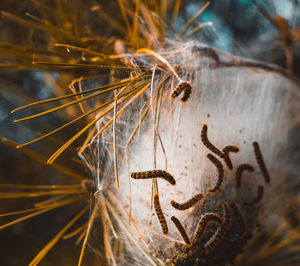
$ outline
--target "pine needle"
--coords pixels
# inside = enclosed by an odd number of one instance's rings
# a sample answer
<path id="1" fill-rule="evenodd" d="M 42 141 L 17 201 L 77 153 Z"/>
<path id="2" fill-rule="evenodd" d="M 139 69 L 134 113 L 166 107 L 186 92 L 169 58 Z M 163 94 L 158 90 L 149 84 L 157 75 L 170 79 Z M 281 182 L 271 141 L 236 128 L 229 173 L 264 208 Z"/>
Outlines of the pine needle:
<path id="1" fill-rule="evenodd" d="M 60 232 L 47 244 L 29 264 L 31 266 L 37 265 L 49 251 L 59 240 L 64 234 L 72 225 L 76 223 L 79 218 L 82 217 L 89 208 L 89 206 L 87 206 L 76 215 Z"/>
<path id="2" fill-rule="evenodd" d="M 4 229 L 5 228 L 10 226 L 28 219 L 41 214 L 49 211 L 56 208 L 70 204 L 80 200 L 82 199 L 78 197 L 74 197 L 74 198 L 68 200 L 53 204 L 49 205 L 51 207 L 43 208 L 43 209 L 25 216 L 22 217 L 12 221 L 6 224 L 0 226 L 0 230 Z"/>
<path id="3" fill-rule="evenodd" d="M 179 82 L 180 80 L 181 82 L 181 78 L 178 75 L 173 67 L 167 60 L 167 59 L 162 56 L 158 53 L 153 50 L 146 48 L 142 48 L 136 51 L 136 53 L 137 55 L 141 53 L 147 53 L 153 55 L 155 57 L 167 66 L 175 76 Z"/>
<path id="4" fill-rule="evenodd" d="M 74 236 L 75 236 L 80 233 L 87 228 L 87 226 L 88 222 L 86 223 L 85 223 L 73 231 L 68 234 L 64 235 L 63 238 L 64 239 L 68 239 Z"/>
<path id="5" fill-rule="evenodd" d="M 59 47 L 65 47 L 68 51 L 68 49 L 78 51 L 88 55 L 101 57 L 101 59 L 104 59 L 108 57 L 105 54 L 97 52 L 92 50 L 79 47 L 65 44 L 61 44 L 57 43 L 55 44 L 54 45 L 54 46 Z"/>
<path id="6" fill-rule="evenodd" d="M 47 162 L 48 164 L 52 164 L 57 157 L 66 149 L 76 140 L 83 134 L 92 126 L 97 123 L 100 119 L 106 115 L 112 110 L 113 110 L 113 107 L 110 107 L 108 110 L 103 113 L 93 120 L 76 134 L 68 141 L 58 150 L 49 158 Z M 134 90 L 121 96 L 119 97 L 124 97 L 123 101 L 124 100 L 125 100 L 136 92 L 136 90 Z"/>
<path id="7" fill-rule="evenodd" d="M 72 97 L 78 96 L 80 95 L 89 93 L 94 92 L 99 90 L 103 90 L 109 88 L 115 88 L 115 89 L 127 84 L 130 81 L 126 81 L 115 84 L 112 84 L 99 87 L 87 90 L 81 91 L 82 92 L 73 93 L 62 96 L 57 97 L 39 101 L 23 106 L 17 108 L 11 111 L 11 113 L 13 113 L 20 110 L 42 104 L 56 101 Z"/>
<path id="8" fill-rule="evenodd" d="M 84 177 L 70 169 L 58 163 L 55 163 L 50 166 L 52 167 L 60 172 L 66 174 L 64 175 L 70 176 L 76 179 L 81 181 L 85 179 L 85 177 Z M 32 151 L 26 148 L 24 148 L 22 147 L 18 149 L 20 151 L 29 157 L 41 163 L 45 163 L 47 160 L 47 158 L 43 155 L 39 153 Z M 18 145 L 14 142 L 5 138 L 0 136 L 0 142 L 4 143 L 4 144 L 9 146 L 15 149 Z"/>
<path id="9" fill-rule="evenodd" d="M 3 198 L 24 198 L 41 197 L 51 195 L 63 195 L 78 194 L 82 194 L 86 192 L 81 188 L 82 189 L 78 189 L 60 190 L 44 191 L 36 192 L 0 192 L 0 199 Z"/>
<path id="10" fill-rule="evenodd" d="M 13 121 L 15 122 L 19 122 L 32 119 L 35 118 L 48 114 L 52 113 L 59 110 L 63 109 L 70 106 L 87 100 L 108 92 L 112 91 L 116 89 L 116 87 L 112 87 L 105 90 L 101 90 L 101 91 L 91 95 L 80 98 L 76 100 L 70 102 L 66 104 L 61 105 L 57 107 L 53 108 L 50 109 L 37 114 L 23 118 Z"/>
<path id="11" fill-rule="evenodd" d="M 94 221 L 98 214 L 98 204 L 95 204 L 90 218 L 89 219 L 87 226 L 87 228 L 83 244 L 82 245 L 82 246 L 78 263 L 78 266 L 80 266 L 82 262 L 83 257 L 87 242 L 88 238 L 90 234 L 91 229 L 93 225 Z"/>
<path id="12" fill-rule="evenodd" d="M 182 35 L 191 24 L 195 22 L 198 17 L 203 13 L 208 6 L 209 6 L 210 2 L 208 1 L 193 17 L 189 20 L 179 32 L 176 37 L 180 39 L 182 36 Z"/>

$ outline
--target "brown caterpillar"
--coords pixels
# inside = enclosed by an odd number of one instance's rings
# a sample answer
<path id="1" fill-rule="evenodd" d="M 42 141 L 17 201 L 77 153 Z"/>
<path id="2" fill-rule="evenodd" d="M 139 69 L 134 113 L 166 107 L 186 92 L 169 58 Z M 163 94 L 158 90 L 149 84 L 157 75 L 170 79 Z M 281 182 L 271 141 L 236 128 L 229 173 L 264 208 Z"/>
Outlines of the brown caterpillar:
<path id="1" fill-rule="evenodd" d="M 259 145 L 257 142 L 253 142 L 253 146 L 256 160 L 259 166 L 264 177 L 266 183 L 270 183 L 271 180 L 262 155 Z"/>
<path id="2" fill-rule="evenodd" d="M 241 180 L 243 171 L 253 172 L 254 171 L 254 167 L 249 164 L 241 164 L 238 168 L 236 172 L 236 188 L 240 188 L 241 186 Z"/>
<path id="3" fill-rule="evenodd" d="M 211 221 L 214 222 L 219 223 L 217 224 L 222 224 L 222 220 L 221 219 L 217 214 L 213 213 L 206 213 L 202 218 L 199 223 L 198 228 L 195 235 L 194 239 L 196 240 L 200 239 L 200 238 L 207 223 Z"/>
<path id="4" fill-rule="evenodd" d="M 207 129 L 208 131 L 207 124 L 204 124 L 202 128 L 201 134 L 201 138 L 202 142 L 209 150 L 217 155 L 221 158 L 225 157 L 224 156 L 224 154 L 218 149 L 213 145 L 211 143 L 208 139 L 207 134 Z"/>
<path id="5" fill-rule="evenodd" d="M 177 86 L 172 92 L 171 94 L 171 98 L 173 98 L 173 99 L 179 96 L 179 95 L 184 89 L 184 94 L 181 100 L 182 101 L 184 102 L 188 100 L 192 91 L 192 87 L 190 83 L 186 81 L 181 81 Z"/>
<path id="6" fill-rule="evenodd" d="M 171 184 L 174 185 L 176 184 L 176 182 L 173 176 L 167 172 L 163 170 L 151 170 L 153 171 L 137 172 L 132 172 L 131 174 L 131 178 L 136 179 L 146 179 L 159 177 L 166 180 L 167 181 Z"/>
<path id="7" fill-rule="evenodd" d="M 179 220 L 174 216 L 172 216 L 171 219 L 177 228 L 180 234 L 187 245 L 190 245 L 190 241 L 186 233 L 186 232 L 183 227 Z"/>
<path id="8" fill-rule="evenodd" d="M 208 154 L 207 157 L 216 167 L 218 170 L 218 176 L 216 184 L 214 188 L 213 189 L 209 189 L 209 192 L 214 192 L 218 191 L 220 187 L 222 184 L 224 176 L 224 170 L 222 165 L 218 159 L 214 156 L 212 154 Z"/>
<path id="9" fill-rule="evenodd" d="M 226 146 L 223 150 L 224 160 L 228 168 L 231 169 L 233 168 L 233 166 L 229 156 L 229 152 L 235 152 L 235 153 L 239 152 L 239 148 L 237 146 L 229 145 L 230 146 Z"/>
<path id="10" fill-rule="evenodd" d="M 240 211 L 239 207 L 234 203 L 233 203 L 229 206 L 231 207 L 233 216 L 235 216 L 238 224 L 239 229 L 237 233 L 235 233 L 231 239 L 230 238 L 229 242 L 234 243 L 238 243 L 242 239 L 245 234 L 246 230 L 246 224 L 245 220 Z"/>
<path id="11" fill-rule="evenodd" d="M 205 246 L 206 252 L 209 253 L 213 252 L 216 247 L 223 241 L 226 235 L 229 230 L 232 223 L 232 219 L 230 207 L 227 203 L 223 203 L 224 215 L 224 220 L 222 224 L 221 228 L 215 237 L 215 239 Z"/>
<path id="12" fill-rule="evenodd" d="M 198 194 L 194 196 L 189 200 L 181 204 L 176 202 L 172 200 L 171 203 L 171 205 L 175 208 L 179 210 L 185 210 L 190 208 L 194 205 L 200 200 L 201 200 L 203 196 L 202 194 Z"/>
<path id="13" fill-rule="evenodd" d="M 155 210 L 157 215 L 162 228 L 163 233 L 166 234 L 168 233 L 168 230 L 167 223 L 162 211 L 159 200 L 159 197 L 157 193 L 155 193 L 154 198 L 154 204 Z"/>
<path id="14" fill-rule="evenodd" d="M 257 197 L 253 200 L 251 202 L 247 202 L 243 204 L 246 206 L 251 206 L 256 204 L 263 198 L 264 192 L 264 187 L 260 185 L 259 187 L 258 185 L 258 188 Z"/>

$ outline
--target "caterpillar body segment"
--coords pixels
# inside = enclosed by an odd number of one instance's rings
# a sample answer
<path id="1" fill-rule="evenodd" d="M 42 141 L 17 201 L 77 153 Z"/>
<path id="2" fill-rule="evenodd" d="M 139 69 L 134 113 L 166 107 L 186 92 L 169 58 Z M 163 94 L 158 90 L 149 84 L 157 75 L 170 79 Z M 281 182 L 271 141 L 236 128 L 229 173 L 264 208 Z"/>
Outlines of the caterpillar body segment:
<path id="1" fill-rule="evenodd" d="M 240 211 L 239 207 L 234 203 L 230 204 L 230 205 L 232 212 L 232 216 L 235 217 L 235 220 L 238 227 L 238 231 L 229 239 L 229 242 L 232 243 L 236 244 L 240 242 L 240 240 L 242 240 L 246 232 L 246 222 L 243 216 Z"/>
<path id="2" fill-rule="evenodd" d="M 191 92 L 192 92 L 192 88 L 190 84 L 189 83 L 189 87 L 188 85 L 184 91 L 183 98 L 182 96 L 181 101 L 186 102 L 190 96 Z"/>
<path id="3" fill-rule="evenodd" d="M 252 165 L 248 164 L 241 164 L 238 168 L 236 172 L 236 188 L 240 188 L 241 186 L 241 181 L 242 175 L 244 171 L 252 172 L 254 171 L 254 167 Z"/>
<path id="4" fill-rule="evenodd" d="M 160 223 L 162 228 L 163 233 L 166 234 L 168 233 L 168 229 L 166 220 L 162 211 L 159 200 L 159 197 L 157 193 L 155 193 L 154 198 L 154 207 Z"/>
<path id="5" fill-rule="evenodd" d="M 205 146 L 212 152 L 217 155 L 221 158 L 225 157 L 224 156 L 224 154 L 210 142 L 207 136 L 207 131 L 208 129 L 207 124 L 204 124 L 201 131 L 201 138 L 202 142 L 204 145 Z"/>
<path id="6" fill-rule="evenodd" d="M 131 178 L 136 179 L 147 179 L 160 177 L 160 178 L 164 179 L 170 183 L 170 184 L 175 185 L 176 183 L 175 179 L 172 175 L 167 172 L 163 170 L 150 170 L 152 171 L 138 172 L 132 172 L 131 174 Z"/>
<path id="7" fill-rule="evenodd" d="M 201 236 L 208 222 L 214 222 L 220 224 L 222 224 L 222 220 L 217 214 L 213 213 L 206 213 L 201 219 L 198 226 L 194 239 L 196 240 L 200 239 Z"/>
<path id="8" fill-rule="evenodd" d="M 235 153 L 239 152 L 239 148 L 237 146 L 229 145 L 230 146 L 226 146 L 223 150 L 224 160 L 228 168 L 231 170 L 233 169 L 233 166 L 230 158 L 229 155 L 230 152 L 235 152 Z"/>
<path id="9" fill-rule="evenodd" d="M 181 210 L 185 210 L 190 208 L 195 205 L 198 201 L 202 199 L 203 195 L 202 194 L 198 194 L 194 196 L 189 200 L 183 203 L 180 203 L 182 204 L 176 202 L 172 200 L 171 203 L 172 206 L 176 209 Z"/>
<path id="10" fill-rule="evenodd" d="M 214 156 L 212 154 L 208 154 L 207 157 L 210 161 L 214 164 L 218 171 L 218 174 L 217 181 L 214 188 L 213 189 L 209 189 L 209 192 L 215 192 L 219 191 L 220 188 L 223 182 L 224 176 L 224 170 L 222 165 L 218 159 Z"/>
<path id="11" fill-rule="evenodd" d="M 264 187 L 260 185 L 259 187 L 258 185 L 257 197 L 253 200 L 249 202 L 245 202 L 244 205 L 247 206 L 252 206 L 258 203 L 262 200 L 264 193 Z"/>
<path id="12" fill-rule="evenodd" d="M 262 153 L 259 146 L 258 142 L 253 142 L 253 147 L 256 160 L 263 175 L 266 183 L 270 183 L 271 179 L 268 171 L 265 164 Z"/>
<path id="13" fill-rule="evenodd" d="M 179 220 L 174 216 L 172 216 L 171 219 L 177 228 L 180 234 L 187 245 L 190 245 L 191 243 L 186 233 L 186 232 L 183 227 Z"/>
<path id="14" fill-rule="evenodd" d="M 171 93 L 171 98 L 174 99 L 180 95 L 183 90 L 184 90 L 184 94 L 182 98 L 181 97 L 181 101 L 186 102 L 190 96 L 190 95 L 192 91 L 192 87 L 190 83 L 186 81 L 181 81 L 177 86 Z"/>
<path id="15" fill-rule="evenodd" d="M 232 218 L 231 211 L 230 207 L 228 203 L 223 203 L 224 216 L 223 219 L 224 220 L 221 226 L 221 228 L 218 232 L 214 239 L 210 243 L 205 246 L 206 253 L 210 253 L 214 251 L 217 246 L 219 246 L 226 236 L 228 231 L 229 231 L 232 223 Z"/>

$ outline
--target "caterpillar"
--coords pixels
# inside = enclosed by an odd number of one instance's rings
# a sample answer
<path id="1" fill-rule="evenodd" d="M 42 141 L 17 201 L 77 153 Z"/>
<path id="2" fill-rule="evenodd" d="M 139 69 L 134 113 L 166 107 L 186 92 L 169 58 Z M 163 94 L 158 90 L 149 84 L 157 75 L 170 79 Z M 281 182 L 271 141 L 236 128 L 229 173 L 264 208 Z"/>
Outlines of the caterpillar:
<path id="1" fill-rule="evenodd" d="M 200 221 L 195 235 L 194 238 L 196 240 L 200 239 L 200 238 L 207 223 L 211 221 L 220 224 L 222 224 L 222 220 L 217 214 L 213 213 L 207 213 L 202 217 Z"/>
<path id="2" fill-rule="evenodd" d="M 131 178 L 136 179 L 146 179 L 159 177 L 166 180 L 167 181 L 171 184 L 174 185 L 176 184 L 176 182 L 173 176 L 167 172 L 163 170 L 151 170 L 153 171 L 137 172 L 132 172 L 131 174 Z"/>
<path id="3" fill-rule="evenodd" d="M 159 197 L 157 193 L 155 193 L 154 198 L 154 204 L 155 210 L 157 215 L 162 228 L 163 233 L 166 234 L 168 233 L 168 230 L 167 223 L 162 211 L 159 200 Z"/>
<path id="4" fill-rule="evenodd" d="M 230 238 L 229 242 L 234 243 L 239 243 L 241 239 L 242 239 L 245 234 L 246 230 L 246 224 L 245 220 L 240 211 L 239 207 L 234 203 L 230 204 L 230 208 L 231 206 L 233 216 L 236 217 L 237 224 L 239 228 L 237 233 L 235 233 L 231 239 Z"/>
<path id="5" fill-rule="evenodd" d="M 243 204 L 246 206 L 251 206 L 256 204 L 263 198 L 264 192 L 264 187 L 260 185 L 259 187 L 258 185 L 257 197 L 253 200 L 251 202 L 247 202 Z"/>
<path id="6" fill-rule="evenodd" d="M 241 180 L 243 171 L 253 172 L 254 171 L 254 167 L 249 164 L 241 164 L 238 168 L 236 172 L 236 188 L 240 188 L 241 186 Z"/>
<path id="7" fill-rule="evenodd" d="M 205 247 L 206 252 L 209 253 L 213 252 L 216 247 L 222 242 L 226 235 L 229 230 L 232 223 L 232 219 L 230 207 L 227 202 L 222 204 L 223 206 L 224 213 L 223 222 L 221 228 L 218 232 L 213 241 L 212 241 L 208 244 Z"/>
<path id="8" fill-rule="evenodd" d="M 203 196 L 202 194 L 198 194 L 194 196 L 189 200 L 181 204 L 174 201 L 172 199 L 171 204 L 175 209 L 181 210 L 185 210 L 190 208 L 194 205 L 200 200 L 201 200 Z"/>
<path id="9" fill-rule="evenodd" d="M 235 152 L 235 153 L 239 152 L 239 148 L 237 146 L 229 145 L 230 146 L 226 146 L 223 150 L 224 160 L 228 168 L 231 170 L 233 167 L 232 163 L 229 156 L 229 152 Z"/>
<path id="10" fill-rule="evenodd" d="M 179 220 L 174 216 L 172 216 L 171 219 L 177 228 L 180 234 L 187 245 L 190 245 L 191 243 L 186 233 L 186 232 L 183 227 Z"/>
<path id="11" fill-rule="evenodd" d="M 218 159 L 214 156 L 212 154 L 208 154 L 207 157 L 216 167 L 218 170 L 218 178 L 215 187 L 213 189 L 209 189 L 209 192 L 214 192 L 218 191 L 220 187 L 222 184 L 224 176 L 224 170 L 222 165 Z"/>
<path id="12" fill-rule="evenodd" d="M 184 102 L 188 100 L 192 91 L 192 87 L 190 83 L 186 81 L 181 81 L 177 86 L 171 93 L 171 98 L 173 98 L 173 99 L 179 96 L 179 95 L 184 89 L 184 94 L 181 100 L 182 101 Z"/>
<path id="13" fill-rule="evenodd" d="M 260 148 L 258 143 L 257 142 L 253 142 L 253 146 L 256 160 L 264 177 L 266 183 L 270 183 L 271 179 L 270 180 L 270 176 L 265 164 Z"/>
<path id="14" fill-rule="evenodd" d="M 209 150 L 217 155 L 221 158 L 225 157 L 224 156 L 224 154 L 218 149 L 213 145 L 211 143 L 208 139 L 207 135 L 207 131 L 208 129 L 207 124 L 204 124 L 202 128 L 201 134 L 201 138 L 202 142 Z"/>

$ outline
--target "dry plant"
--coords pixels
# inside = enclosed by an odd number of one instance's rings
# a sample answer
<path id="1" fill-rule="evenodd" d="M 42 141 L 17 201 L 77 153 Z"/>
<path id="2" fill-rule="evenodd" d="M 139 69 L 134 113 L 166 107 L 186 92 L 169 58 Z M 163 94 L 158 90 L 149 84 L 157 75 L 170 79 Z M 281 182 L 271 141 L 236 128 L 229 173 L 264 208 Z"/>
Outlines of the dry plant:
<path id="1" fill-rule="evenodd" d="M 102 249 L 96 250 L 109 265 L 224 265 L 228 263 L 239 265 L 283 265 L 277 263 L 299 263 L 299 225 L 289 225 L 291 214 L 286 212 L 286 202 L 300 204 L 294 187 L 299 185 L 299 153 L 295 147 L 295 137 L 299 132 L 299 81 L 288 71 L 276 66 L 231 55 L 195 41 L 188 41 L 197 31 L 207 27 L 213 27 L 211 23 L 199 23 L 198 19 L 211 3 L 204 1 L 198 12 L 175 32 L 174 24 L 183 5 L 180 1 L 116 1 L 111 3 L 91 1 L 88 6 L 82 1 L 32 1 L 37 15 L 26 13 L 26 18 L 2 11 L 2 18 L 23 27 L 29 28 L 33 41 L 36 37 L 42 45 L 33 46 L 0 43 L 1 64 L 3 68 L 44 72 L 47 80 L 57 97 L 35 101 L 14 109 L 12 113 L 18 114 L 39 108 L 38 112 L 16 119 L 18 123 L 57 113 L 68 122 L 25 143 L 17 144 L 5 138 L 2 142 L 74 178 L 72 184 L 41 185 L 27 184 L 1 184 L 0 198 L 38 198 L 30 208 L 3 213 L 0 217 L 24 215 L 2 225 L 1 229 L 63 206 L 77 204 L 79 209 L 71 219 L 37 255 L 29 265 L 36 265 L 62 239 L 79 236 L 77 242 L 82 242 L 78 265 L 84 264 L 89 254 L 85 252 L 93 234 L 101 233 Z M 90 172 L 90 177 L 83 177 L 63 163 L 73 148 L 81 160 L 75 159 L 77 164 L 83 163 Z M 26 147 L 46 141 L 58 146 L 54 152 L 50 148 L 36 152 Z M 69 127 L 73 129 L 72 134 L 60 144 L 56 137 Z M 100 233 L 92 228 L 97 221 L 102 221 Z M 56 81 L 50 74 L 54 72 L 60 75 Z M 89 211 L 89 218 L 82 221 Z M 295 208 L 296 217 L 300 212 Z"/>

